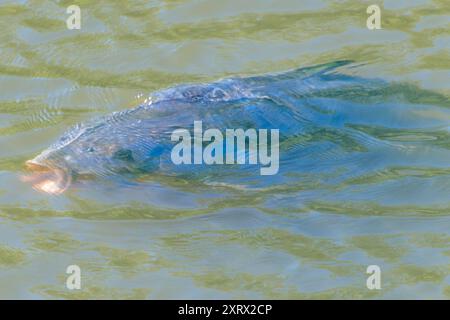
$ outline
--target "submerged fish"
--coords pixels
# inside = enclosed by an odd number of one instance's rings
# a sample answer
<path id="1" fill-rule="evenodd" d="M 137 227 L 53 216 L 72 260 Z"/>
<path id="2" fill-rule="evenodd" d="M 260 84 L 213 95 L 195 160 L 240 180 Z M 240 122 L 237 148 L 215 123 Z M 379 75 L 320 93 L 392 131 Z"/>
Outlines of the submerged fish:
<path id="1" fill-rule="evenodd" d="M 51 146 L 26 164 L 34 173 L 24 178 L 37 189 L 54 194 L 61 194 L 76 180 L 86 176 L 101 177 L 135 177 L 140 174 L 157 172 L 161 174 L 175 175 L 202 171 L 207 175 L 217 175 L 226 171 L 225 177 L 247 174 L 255 181 L 278 181 L 286 183 L 293 172 L 304 169 L 312 171 L 318 170 L 330 161 L 341 163 L 347 161 L 347 169 L 357 171 L 357 162 L 364 163 L 367 151 L 382 148 L 386 154 L 401 149 L 403 145 L 384 141 L 373 136 L 365 128 L 379 124 L 393 128 L 419 128 L 444 125 L 445 121 L 423 117 L 415 113 L 419 108 L 404 103 L 401 93 L 385 81 L 369 79 L 337 73 L 337 68 L 350 63 L 345 60 L 333 63 L 295 70 L 284 73 L 242 78 L 230 78 L 207 84 L 181 85 L 153 93 L 150 101 L 133 109 L 118 112 L 75 126 L 64 134 Z M 175 143 L 171 139 L 172 132 L 180 128 L 191 129 L 195 121 L 202 121 L 204 128 L 279 129 L 280 141 L 280 176 L 269 178 L 253 174 L 252 167 L 218 166 L 176 166 L 171 162 L 170 153 Z M 336 139 L 328 139 L 331 134 Z M 364 164 L 370 166 L 370 161 Z"/>

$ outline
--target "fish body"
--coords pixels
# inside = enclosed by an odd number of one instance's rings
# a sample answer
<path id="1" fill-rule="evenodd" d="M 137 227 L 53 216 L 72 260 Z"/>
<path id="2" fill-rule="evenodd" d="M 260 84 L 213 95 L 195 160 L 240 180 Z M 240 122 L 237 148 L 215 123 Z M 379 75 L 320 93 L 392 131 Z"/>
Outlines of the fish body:
<path id="1" fill-rule="evenodd" d="M 135 108 L 118 112 L 79 124 L 70 129 L 46 150 L 26 164 L 32 169 L 47 172 L 44 179 L 31 179 L 36 185 L 47 184 L 46 188 L 59 193 L 67 189 L 74 178 L 82 176 L 110 177 L 119 176 L 134 176 L 144 173 L 176 174 L 192 170 L 216 173 L 222 170 L 246 170 L 241 168 L 223 166 L 217 169 L 173 165 L 170 156 L 174 143 L 171 139 L 171 133 L 180 128 L 191 130 L 195 121 L 201 121 L 205 129 L 212 128 L 224 131 L 230 128 L 279 130 L 280 162 L 286 164 L 284 169 L 280 166 L 280 173 L 294 170 L 295 163 L 301 163 L 302 153 L 306 158 L 314 152 L 337 152 L 346 148 L 361 152 L 365 145 L 386 145 L 355 128 L 376 123 L 380 117 L 380 112 L 388 112 L 393 120 L 392 127 L 409 125 L 402 120 L 405 105 L 397 103 L 397 92 L 390 90 L 387 82 L 337 73 L 337 68 L 344 66 L 350 62 L 340 61 L 333 63 L 295 70 L 283 73 L 259 76 L 227 78 L 213 83 L 180 85 L 153 93 L 147 102 Z M 383 103 L 371 104 L 371 97 L 383 95 Z M 338 143 L 331 143 L 325 138 L 332 133 L 336 135 Z M 388 101 L 396 101 L 396 109 L 389 109 Z M 335 161 L 344 161 L 345 153 L 335 157 Z M 314 138 L 319 142 L 308 146 L 308 140 Z M 413 123 L 423 121 L 411 118 Z"/>

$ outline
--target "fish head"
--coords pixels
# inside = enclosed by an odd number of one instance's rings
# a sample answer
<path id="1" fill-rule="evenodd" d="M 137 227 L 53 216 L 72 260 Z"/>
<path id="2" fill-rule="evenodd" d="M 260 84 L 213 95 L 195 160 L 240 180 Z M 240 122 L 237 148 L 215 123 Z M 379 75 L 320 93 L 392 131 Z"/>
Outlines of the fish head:
<path id="1" fill-rule="evenodd" d="M 102 123 L 94 125 L 77 125 L 62 136 L 50 147 L 34 158 L 26 162 L 26 166 L 32 173 L 22 179 L 31 182 L 35 189 L 52 194 L 61 194 L 68 188 L 75 179 L 90 177 L 108 176 L 126 173 L 134 173 L 142 171 L 148 172 L 158 164 L 161 149 L 152 135 L 151 130 L 136 126 L 134 130 L 132 126 L 118 126 Z"/>
<path id="2" fill-rule="evenodd" d="M 107 166 L 101 164 L 107 159 L 106 155 L 111 152 L 111 147 L 106 143 L 109 141 L 101 141 L 98 134 L 94 134 L 95 128 L 82 125 L 77 125 L 60 137 L 57 141 L 34 158 L 25 162 L 26 167 L 30 173 L 22 177 L 22 180 L 31 183 L 34 189 L 51 194 L 60 194 L 67 190 L 75 177 L 82 176 L 87 176 L 97 174 Z"/>

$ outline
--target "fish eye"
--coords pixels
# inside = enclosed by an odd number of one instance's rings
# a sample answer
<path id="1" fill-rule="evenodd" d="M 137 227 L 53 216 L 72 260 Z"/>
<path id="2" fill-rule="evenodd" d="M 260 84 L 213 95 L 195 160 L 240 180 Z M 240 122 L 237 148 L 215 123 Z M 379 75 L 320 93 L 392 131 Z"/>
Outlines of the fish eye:
<path id="1" fill-rule="evenodd" d="M 89 152 L 93 152 L 96 150 L 91 146 L 92 147 L 88 147 L 86 151 Z"/>

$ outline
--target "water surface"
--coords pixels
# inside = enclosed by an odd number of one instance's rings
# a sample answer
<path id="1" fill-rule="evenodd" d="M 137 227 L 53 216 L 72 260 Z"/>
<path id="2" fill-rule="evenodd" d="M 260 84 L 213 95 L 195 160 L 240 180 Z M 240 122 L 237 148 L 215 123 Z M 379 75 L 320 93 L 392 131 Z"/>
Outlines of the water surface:
<path id="1" fill-rule="evenodd" d="M 338 1 L 178 1 L 76 1 L 82 11 L 82 30 L 67 30 L 65 10 L 73 1 L 0 1 L 0 297 L 41 299 L 84 298 L 152 299 L 167 298 L 450 298 L 450 161 L 449 7 L 446 1 L 384 1 L 382 8 L 382 30 L 369 31 L 366 27 L 366 8 L 372 2 Z M 390 81 L 382 90 L 356 91 L 329 91 L 308 98 L 303 115 L 318 126 L 292 140 L 292 148 L 303 150 L 288 183 L 260 188 L 164 176 L 145 177 L 136 185 L 119 187 L 100 182 L 82 184 L 60 196 L 42 195 L 20 181 L 25 162 L 47 147 L 72 124 L 142 104 L 151 92 L 178 84 L 208 82 L 229 76 L 258 75 L 342 60 L 351 60 L 355 63 L 339 71 L 344 74 Z M 66 266 L 77 263 L 82 269 L 82 290 L 70 291 L 65 288 Z M 366 266 L 378 264 L 382 271 L 382 290 L 371 291 L 366 288 Z"/>

